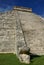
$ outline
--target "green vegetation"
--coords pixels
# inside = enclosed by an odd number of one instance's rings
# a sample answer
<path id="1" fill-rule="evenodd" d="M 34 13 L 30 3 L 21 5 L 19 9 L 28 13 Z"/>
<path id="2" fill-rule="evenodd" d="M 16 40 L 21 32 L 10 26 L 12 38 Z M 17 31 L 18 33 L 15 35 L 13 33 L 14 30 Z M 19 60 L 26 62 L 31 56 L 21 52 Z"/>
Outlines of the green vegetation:
<path id="1" fill-rule="evenodd" d="M 33 57 L 33 59 L 31 59 L 31 63 L 30 64 L 26 64 L 20 63 L 17 57 L 15 56 L 17 55 L 11 54 L 0 54 L 0 65 L 44 65 L 44 56 L 37 57 Z"/>

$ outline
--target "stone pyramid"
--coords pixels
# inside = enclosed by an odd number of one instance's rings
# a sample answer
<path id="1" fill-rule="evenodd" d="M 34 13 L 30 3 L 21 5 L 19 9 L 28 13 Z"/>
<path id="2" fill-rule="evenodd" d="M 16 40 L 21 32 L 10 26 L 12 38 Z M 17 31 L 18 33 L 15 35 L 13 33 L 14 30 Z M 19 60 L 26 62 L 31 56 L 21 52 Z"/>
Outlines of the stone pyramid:
<path id="1" fill-rule="evenodd" d="M 15 53 L 15 47 L 16 43 L 15 38 L 16 40 L 16 26 L 19 26 L 17 25 L 16 25 L 16 21 L 20 21 L 21 24 L 19 25 L 22 27 L 22 31 L 20 32 L 23 32 L 23 37 L 22 42 L 24 40 L 28 48 L 29 46 L 30 50 L 30 53 L 38 55 L 44 55 L 44 20 L 40 17 L 34 13 L 33 13 L 31 8 L 18 7 L 14 7 L 13 10 L 3 13 L 0 13 L 0 53 Z M 16 14 L 17 12 L 18 15 L 16 19 L 16 17 L 15 13 Z M 21 45 L 23 45 L 22 43 Z M 20 35 L 21 35 L 21 34 L 20 33 Z"/>

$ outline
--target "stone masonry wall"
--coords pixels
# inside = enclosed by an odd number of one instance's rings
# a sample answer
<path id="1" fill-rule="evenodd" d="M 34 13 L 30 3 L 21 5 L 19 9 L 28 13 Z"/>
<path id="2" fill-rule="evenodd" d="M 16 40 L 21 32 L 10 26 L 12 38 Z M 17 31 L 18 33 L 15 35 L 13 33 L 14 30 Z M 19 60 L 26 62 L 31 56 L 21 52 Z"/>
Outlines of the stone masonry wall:
<path id="1" fill-rule="evenodd" d="M 10 11 L 10 12 L 3 13 L 1 14 L 0 12 L 0 52 L 4 53 L 7 52 L 8 53 L 15 52 L 15 16 L 14 11 Z"/>

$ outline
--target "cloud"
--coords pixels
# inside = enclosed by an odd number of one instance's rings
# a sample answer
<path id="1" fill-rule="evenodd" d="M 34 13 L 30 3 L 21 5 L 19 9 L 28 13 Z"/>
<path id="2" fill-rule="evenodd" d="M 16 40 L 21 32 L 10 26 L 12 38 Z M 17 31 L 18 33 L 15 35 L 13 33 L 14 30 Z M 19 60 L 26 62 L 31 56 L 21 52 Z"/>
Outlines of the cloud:
<path id="1" fill-rule="evenodd" d="M 12 8 L 13 7 L 8 5 L 6 8 L 2 7 L 0 7 L 0 12 L 4 12 L 12 9 Z"/>

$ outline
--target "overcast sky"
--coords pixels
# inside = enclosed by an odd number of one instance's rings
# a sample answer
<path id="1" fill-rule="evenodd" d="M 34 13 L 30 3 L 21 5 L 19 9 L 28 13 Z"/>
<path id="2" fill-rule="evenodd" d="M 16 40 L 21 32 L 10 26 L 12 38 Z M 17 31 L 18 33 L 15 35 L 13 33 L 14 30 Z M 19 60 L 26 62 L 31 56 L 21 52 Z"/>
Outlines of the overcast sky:
<path id="1" fill-rule="evenodd" d="M 33 12 L 39 15 L 44 17 L 44 0 L 0 0 L 0 12 L 2 12 L 6 11 L 11 10 L 13 6 L 22 6 L 32 8 Z"/>

